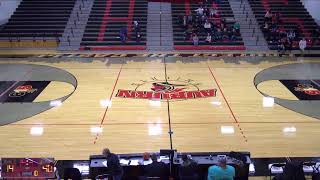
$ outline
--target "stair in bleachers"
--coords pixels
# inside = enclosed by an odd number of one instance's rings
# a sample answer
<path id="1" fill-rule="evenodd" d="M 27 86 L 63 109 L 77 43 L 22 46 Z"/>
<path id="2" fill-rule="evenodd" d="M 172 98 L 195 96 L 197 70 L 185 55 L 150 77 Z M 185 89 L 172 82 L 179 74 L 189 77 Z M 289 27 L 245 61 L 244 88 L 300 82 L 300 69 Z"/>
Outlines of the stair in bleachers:
<path id="1" fill-rule="evenodd" d="M 79 50 L 81 41 L 82 40 L 85 29 L 91 10 L 93 4 L 93 0 L 76 0 L 76 2 L 65 29 L 63 35 L 60 39 L 60 43 L 58 49 L 59 50 Z"/>
<path id="2" fill-rule="evenodd" d="M 173 50 L 173 39 L 172 20 L 171 7 L 171 3 L 165 2 L 149 2 L 148 4 L 147 37 L 147 44 L 148 50 L 155 51 L 169 51 Z"/>
<path id="3" fill-rule="evenodd" d="M 204 32 L 203 27 L 198 35 L 199 39 L 199 45 L 194 47 L 192 40 L 185 38 L 185 33 L 186 29 L 183 27 L 182 20 L 183 16 L 191 14 L 195 14 L 196 9 L 201 6 L 200 4 L 192 1 L 184 1 L 179 3 L 172 3 L 172 11 L 173 19 L 172 17 L 173 25 L 174 47 L 177 50 L 245 50 L 245 48 L 241 35 L 237 36 L 233 41 L 225 39 L 214 41 L 210 43 L 205 42 L 206 37 L 206 33 Z M 217 20 L 220 21 L 225 18 L 227 27 L 232 27 L 235 22 L 234 16 L 228 0 L 220 0 L 219 4 L 212 0 L 212 4 L 209 4 L 208 8 L 217 8 L 218 11 L 221 18 L 211 19 L 209 20 L 212 22 Z"/>
<path id="4" fill-rule="evenodd" d="M 146 35 L 147 13 L 147 0 L 94 0 L 94 2 L 81 44 L 81 50 L 142 50 L 146 49 Z M 135 32 L 133 28 L 133 21 L 138 21 L 141 29 L 141 36 L 140 41 L 136 41 L 136 36 Z M 119 35 L 120 29 L 127 28 L 127 39 L 124 43 L 120 40 Z"/>
<path id="5" fill-rule="evenodd" d="M 313 31 L 319 28 L 317 24 L 301 2 L 300 0 L 248 0 L 254 13 L 257 20 L 260 26 L 261 30 L 263 30 L 264 22 L 264 17 L 268 9 L 273 13 L 280 13 L 280 18 L 282 22 L 279 26 L 280 29 L 287 32 L 290 30 L 296 30 L 297 26 L 301 28 L 301 36 L 296 38 L 292 43 L 293 49 L 298 49 L 298 43 L 301 38 L 304 37 L 308 40 L 312 40 L 313 41 L 319 37 L 313 37 Z M 270 49 L 275 50 L 278 44 L 276 41 L 271 41 L 266 32 L 264 32 L 265 37 L 268 43 Z M 320 45 L 318 41 L 310 48 L 311 43 L 308 43 L 307 49 L 320 49 Z"/>
<path id="6" fill-rule="evenodd" d="M 251 9 L 250 5 L 247 0 L 229 0 L 229 2 L 234 14 L 236 22 L 240 23 L 240 31 L 247 51 L 267 51 L 269 50 L 268 45 L 260 28 Z"/>
<path id="7" fill-rule="evenodd" d="M 15 45 L 20 44 L 21 41 L 35 42 L 35 47 L 39 47 L 36 42 L 37 41 L 41 40 L 45 43 L 40 43 L 46 48 L 46 42 L 58 41 L 58 38 L 62 36 L 69 17 L 72 10 L 74 6 L 75 0 L 23 0 L 18 7 L 7 23 L 3 27 L 0 32 L 0 41 L 5 42 L 9 42 L 15 44 Z"/>

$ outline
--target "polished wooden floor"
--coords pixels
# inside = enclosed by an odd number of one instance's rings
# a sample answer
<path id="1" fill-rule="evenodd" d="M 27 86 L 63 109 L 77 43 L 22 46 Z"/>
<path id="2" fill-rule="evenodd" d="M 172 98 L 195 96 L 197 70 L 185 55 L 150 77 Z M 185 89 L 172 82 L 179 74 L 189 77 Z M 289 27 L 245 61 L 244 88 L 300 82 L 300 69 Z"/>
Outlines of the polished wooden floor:
<path id="1" fill-rule="evenodd" d="M 282 64 L 294 63 L 290 60 L 275 62 L 265 61 L 253 64 L 244 61 L 239 63 L 226 63 L 222 60 L 194 62 L 185 63 L 181 61 L 163 64 L 161 59 L 143 62 L 127 61 L 123 63 L 111 63 L 96 61 L 85 63 L 70 61 L 44 63 L 36 62 L 18 62 L 40 64 L 61 68 L 73 74 L 78 79 L 78 86 L 74 94 L 60 106 L 19 122 L 0 127 L 0 157 L 54 157 L 58 159 L 87 159 L 92 154 L 100 154 L 102 149 L 106 147 L 117 153 L 135 153 L 170 148 L 170 139 L 168 133 L 170 126 L 173 132 L 172 137 L 172 146 L 179 151 L 190 152 L 213 151 L 250 151 L 253 157 L 304 156 L 318 156 L 320 152 L 320 145 L 318 140 L 320 135 L 320 121 L 316 119 L 291 111 L 276 104 L 272 107 L 263 107 L 263 98 L 253 84 L 253 79 L 258 72 L 266 68 Z M 154 77 L 164 80 L 166 76 L 172 79 L 176 78 L 191 79 L 198 83 L 201 89 L 217 89 L 217 97 L 169 102 L 169 109 L 166 101 L 156 105 L 148 100 L 140 99 L 126 99 L 115 97 L 118 89 L 135 89 L 134 84 Z M 36 100 L 50 99 L 68 94 L 73 89 L 66 84 L 60 83 L 54 83 L 47 87 Z M 269 81 L 259 85 L 259 89 L 272 95 L 293 99 L 296 98 L 277 81 Z M 41 136 L 30 136 L 30 128 L 39 126 L 43 127 L 44 131 Z M 226 134 L 221 133 L 221 126 L 230 126 L 234 128 L 234 133 Z M 100 101 L 111 98 L 112 104 L 107 108 L 101 106 Z M 98 135 L 89 130 L 99 127 L 102 122 L 103 132 Z M 292 127 L 296 128 L 296 132 L 284 133 L 283 128 Z"/>

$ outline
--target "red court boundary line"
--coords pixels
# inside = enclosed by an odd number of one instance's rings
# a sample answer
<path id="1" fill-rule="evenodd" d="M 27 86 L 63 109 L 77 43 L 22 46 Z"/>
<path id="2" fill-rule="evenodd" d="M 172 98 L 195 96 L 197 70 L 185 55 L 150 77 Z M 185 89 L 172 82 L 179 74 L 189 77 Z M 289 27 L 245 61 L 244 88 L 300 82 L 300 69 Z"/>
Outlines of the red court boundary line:
<path id="1" fill-rule="evenodd" d="M 106 28 L 107 28 L 107 24 L 108 22 L 117 21 L 121 21 L 127 22 L 127 35 L 129 40 L 131 37 L 132 26 L 135 3 L 135 0 L 130 0 L 129 4 L 128 15 L 127 17 L 110 17 L 110 14 L 113 0 L 107 0 L 106 6 L 105 8 L 104 15 L 102 19 L 102 24 L 101 22 L 100 30 L 98 36 L 98 41 L 100 42 L 104 41 Z"/>
<path id="2" fill-rule="evenodd" d="M 137 46 L 135 45 L 120 45 L 122 46 L 116 45 L 113 46 L 111 45 L 107 46 L 84 46 L 80 47 L 79 51 L 80 50 L 90 50 L 95 51 L 110 50 L 114 50 L 118 51 L 123 50 L 146 50 L 146 46 L 140 45 L 142 46 L 138 45 Z"/>
<path id="3" fill-rule="evenodd" d="M 241 45 L 201 45 L 197 46 L 191 45 L 175 45 L 174 48 L 176 50 L 244 50 L 246 49 L 245 46 Z"/>
<path id="4" fill-rule="evenodd" d="M 127 31 L 128 39 L 131 39 L 131 33 L 132 29 L 133 17 L 134 12 L 135 0 L 130 0 L 129 4 L 129 8 L 127 20 Z"/>
<path id="5" fill-rule="evenodd" d="M 100 30 L 98 36 L 98 41 L 103 41 L 106 28 L 107 24 L 107 19 L 109 16 L 112 4 L 112 0 L 108 0 L 106 3 L 106 5 L 103 18 L 102 17 L 102 22 L 100 28 Z"/>
<path id="6" fill-rule="evenodd" d="M 119 79 L 122 69 L 123 65 L 122 63 L 121 66 L 117 76 L 117 78 L 113 87 L 112 92 L 109 98 L 109 102 L 111 102 L 113 95 Z M 104 112 L 102 119 L 101 118 L 100 128 L 102 128 L 105 118 L 109 108 L 109 106 L 107 106 Z M 94 140 L 94 143 L 95 145 L 98 139 L 99 134 L 97 134 Z"/>
<path id="7" fill-rule="evenodd" d="M 212 70 L 208 64 L 207 62 L 207 64 L 208 68 L 214 80 L 217 85 L 220 92 L 223 97 L 224 101 L 225 101 L 232 116 L 240 131 L 240 134 L 241 132 L 243 139 L 244 137 L 245 142 L 247 142 L 247 140 L 246 136 L 245 136 L 243 131 L 241 127 L 240 128 L 240 124 L 235 115 L 229 104 L 229 103 L 226 98 L 223 92 L 221 87 L 218 82 Z"/>

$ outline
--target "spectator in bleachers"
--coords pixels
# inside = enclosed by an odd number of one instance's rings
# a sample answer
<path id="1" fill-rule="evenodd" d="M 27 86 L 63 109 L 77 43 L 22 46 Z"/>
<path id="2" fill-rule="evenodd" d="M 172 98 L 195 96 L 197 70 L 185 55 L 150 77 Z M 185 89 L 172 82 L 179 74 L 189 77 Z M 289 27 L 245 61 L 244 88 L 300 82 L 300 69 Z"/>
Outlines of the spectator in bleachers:
<path id="1" fill-rule="evenodd" d="M 223 33 L 222 32 L 220 28 L 217 28 L 217 30 L 215 34 L 215 38 L 217 42 L 218 41 L 222 40 Z"/>
<path id="2" fill-rule="evenodd" d="M 278 12 L 276 13 L 275 13 L 274 17 L 274 21 L 276 24 L 280 24 L 281 22 L 281 16 L 279 12 Z"/>
<path id="3" fill-rule="evenodd" d="M 264 17 L 264 21 L 269 23 L 270 22 L 272 21 L 272 15 L 273 17 L 271 10 L 268 10 L 265 15 Z"/>
<path id="4" fill-rule="evenodd" d="M 137 43 L 140 43 L 141 37 L 141 28 L 138 22 L 139 21 L 134 21 L 133 23 L 133 27 L 135 34 L 135 38 Z"/>
<path id="5" fill-rule="evenodd" d="M 199 42 L 199 39 L 196 33 L 195 32 L 192 36 L 193 44 L 194 46 L 198 46 Z"/>
<path id="6" fill-rule="evenodd" d="M 205 42 L 211 44 L 212 40 L 212 37 L 210 33 L 208 33 L 205 41 L 207 41 Z"/>
<path id="7" fill-rule="evenodd" d="M 204 13 L 204 8 L 202 6 L 200 7 L 199 8 L 195 10 L 198 16 L 202 16 Z"/>
<path id="8" fill-rule="evenodd" d="M 207 19 L 206 22 L 204 24 L 204 28 L 206 33 L 211 33 L 211 24 Z"/>
<path id="9" fill-rule="evenodd" d="M 213 18 L 219 18 L 219 13 L 217 8 L 211 8 L 210 11 L 210 17 Z"/>
<path id="10" fill-rule="evenodd" d="M 235 168 L 229 165 L 227 165 L 226 158 L 224 157 L 220 158 L 219 158 L 218 162 L 218 166 L 214 165 L 209 167 L 208 172 L 208 176 L 207 180 L 233 180 L 235 176 Z"/>
<path id="11" fill-rule="evenodd" d="M 284 41 L 283 40 L 279 40 L 278 45 L 278 52 L 280 53 L 284 53 L 285 52 L 285 48 Z"/>
<path id="12" fill-rule="evenodd" d="M 133 28 L 135 32 L 140 32 L 141 30 L 141 28 L 138 22 L 139 21 L 133 21 Z"/>
<path id="13" fill-rule="evenodd" d="M 198 180 L 199 176 L 198 175 L 198 164 L 187 156 L 188 155 L 183 155 L 182 157 L 182 161 L 183 161 L 179 168 L 179 174 L 180 180 Z"/>
<path id="14" fill-rule="evenodd" d="M 301 51 L 302 54 L 304 54 L 304 52 L 307 46 L 307 43 L 305 38 L 302 38 L 299 42 L 299 47 Z"/>
<path id="15" fill-rule="evenodd" d="M 186 15 L 182 16 L 178 20 L 184 30 L 185 41 L 191 41 L 195 46 L 199 45 L 199 42 L 205 42 L 206 44 L 210 44 L 214 41 L 237 41 L 237 36 L 241 36 L 240 33 L 240 23 L 235 23 L 231 25 L 228 25 L 225 18 L 221 18 L 218 11 L 216 7 L 212 8 L 207 7 L 213 7 L 212 4 L 213 0 L 208 0 L 203 3 L 205 4 L 200 3 L 200 7 L 193 11 L 190 15 Z"/>
<path id="16" fill-rule="evenodd" d="M 236 33 L 240 33 L 240 24 L 238 23 L 234 23 L 233 27 L 235 30 L 236 31 L 238 32 Z"/>
<path id="17" fill-rule="evenodd" d="M 293 41 L 295 39 L 296 35 L 294 31 L 292 30 L 290 30 L 287 34 L 287 38 L 291 41 Z"/>
<path id="18" fill-rule="evenodd" d="M 122 27 L 120 30 L 119 34 L 121 42 L 124 43 L 126 42 L 127 36 L 127 28 L 126 27 Z"/>

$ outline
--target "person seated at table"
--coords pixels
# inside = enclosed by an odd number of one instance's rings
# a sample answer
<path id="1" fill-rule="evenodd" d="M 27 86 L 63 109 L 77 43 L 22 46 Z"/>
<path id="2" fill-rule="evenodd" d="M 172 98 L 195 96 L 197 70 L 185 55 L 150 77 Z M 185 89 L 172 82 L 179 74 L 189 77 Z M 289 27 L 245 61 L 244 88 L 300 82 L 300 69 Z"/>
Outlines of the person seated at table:
<path id="1" fill-rule="evenodd" d="M 142 154 L 144 155 L 143 156 L 142 160 L 139 161 L 139 164 L 142 165 L 147 165 L 152 163 L 151 156 L 150 158 L 150 153 L 146 152 Z"/>
<path id="2" fill-rule="evenodd" d="M 104 148 L 102 153 L 106 159 L 107 161 L 107 166 L 110 174 L 113 178 L 113 180 L 121 180 L 123 174 L 123 170 L 118 157 L 116 154 L 112 153 L 111 152 L 108 148 Z"/>
<path id="3" fill-rule="evenodd" d="M 197 180 L 199 179 L 198 172 L 198 164 L 187 156 L 188 155 L 183 155 L 182 157 L 182 161 L 183 161 L 179 168 L 179 174 L 180 180 Z"/>
<path id="4" fill-rule="evenodd" d="M 220 157 L 218 160 L 218 166 L 216 165 L 210 166 L 208 170 L 208 176 L 207 180 L 233 180 L 235 176 L 235 168 L 229 165 L 227 165 L 226 158 L 224 157 Z"/>
<path id="5" fill-rule="evenodd" d="M 147 165 L 144 169 L 144 176 L 139 178 L 141 180 L 145 180 L 149 178 L 147 177 L 158 177 L 162 180 L 168 180 L 168 170 L 166 164 L 162 162 L 158 162 L 157 157 L 157 155 L 153 154 L 151 156 L 152 163 Z"/>

